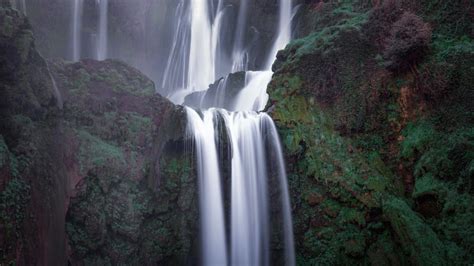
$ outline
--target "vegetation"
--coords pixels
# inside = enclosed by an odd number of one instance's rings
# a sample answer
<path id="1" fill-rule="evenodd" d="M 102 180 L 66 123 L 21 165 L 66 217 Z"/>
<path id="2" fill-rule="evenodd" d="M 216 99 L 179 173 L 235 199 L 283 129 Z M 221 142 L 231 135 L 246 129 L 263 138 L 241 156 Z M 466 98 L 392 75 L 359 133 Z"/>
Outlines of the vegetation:
<path id="1" fill-rule="evenodd" d="M 474 102 L 473 1 L 406 0 L 340 1 L 305 0 L 298 12 L 297 38 L 279 53 L 273 68 L 275 73 L 268 88 L 270 99 L 266 109 L 275 121 L 282 141 L 287 164 L 298 265 L 465 265 L 474 263 Z M 64 264 L 68 260 L 72 265 L 159 264 L 182 265 L 198 250 L 199 233 L 196 170 L 185 139 L 183 110 L 156 94 L 153 82 L 139 71 L 117 60 L 69 62 L 58 59 L 45 61 L 36 50 L 32 30 L 25 16 L 10 8 L 9 1 L 0 1 L 0 206 L 0 265 Z M 245 72 L 229 75 L 229 89 L 235 94 L 245 80 Z M 64 108 L 58 108 L 50 73 L 64 98 Z M 219 128 L 219 139 L 227 141 L 224 128 Z M 231 155 L 225 144 L 218 152 Z"/>
<path id="2" fill-rule="evenodd" d="M 304 31 L 310 29 L 306 37 L 293 41 L 279 56 L 274 66 L 275 74 L 269 88 L 271 113 L 281 134 L 289 167 L 290 188 L 293 196 L 295 230 L 299 265 L 398 264 L 430 265 L 451 262 L 457 265 L 473 261 L 469 254 L 473 247 L 471 229 L 472 215 L 465 207 L 472 204 L 472 131 L 473 119 L 471 79 L 474 54 L 470 43 L 472 32 L 467 28 L 469 4 L 458 2 L 423 1 L 419 3 L 386 0 L 372 1 L 373 5 L 362 2 L 332 2 L 317 1 L 306 11 Z M 445 23 L 458 26 L 450 31 Z M 452 15 L 459 12 L 457 21 Z M 459 232 L 456 239 L 453 232 Z"/>

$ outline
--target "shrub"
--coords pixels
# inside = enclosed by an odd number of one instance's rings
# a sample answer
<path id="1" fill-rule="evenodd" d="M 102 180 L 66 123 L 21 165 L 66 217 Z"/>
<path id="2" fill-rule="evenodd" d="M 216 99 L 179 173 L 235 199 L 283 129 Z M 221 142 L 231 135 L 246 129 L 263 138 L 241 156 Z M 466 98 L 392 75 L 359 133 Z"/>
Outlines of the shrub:
<path id="1" fill-rule="evenodd" d="M 375 6 L 369 16 L 368 21 L 364 28 L 364 32 L 369 38 L 372 41 L 380 48 L 384 48 L 386 39 L 390 36 L 391 29 L 393 24 L 399 19 L 403 12 L 402 9 L 400 0 L 387 0 L 382 3 L 376 3 Z"/>
<path id="2" fill-rule="evenodd" d="M 415 14 L 408 12 L 404 12 L 398 21 L 393 24 L 384 53 L 384 57 L 387 61 L 387 68 L 394 71 L 403 71 L 408 69 L 422 60 L 427 53 L 429 44 L 431 40 L 431 27 Z"/>

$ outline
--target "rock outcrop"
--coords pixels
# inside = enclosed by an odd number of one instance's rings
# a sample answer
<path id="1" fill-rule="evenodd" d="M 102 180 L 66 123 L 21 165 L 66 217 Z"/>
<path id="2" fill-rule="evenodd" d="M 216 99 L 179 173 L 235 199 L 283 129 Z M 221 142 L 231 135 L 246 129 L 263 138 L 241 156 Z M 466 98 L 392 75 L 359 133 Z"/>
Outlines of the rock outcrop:
<path id="1" fill-rule="evenodd" d="M 268 90 L 270 95 L 269 110 L 280 132 L 288 164 L 289 181 L 293 204 L 293 212 L 298 263 L 302 265 L 347 265 L 352 264 L 392 265 L 407 264 L 420 265 L 472 263 L 473 236 L 472 224 L 474 217 L 472 210 L 474 199 L 472 182 L 473 112 L 472 68 L 474 64 L 472 40 L 472 5 L 462 1 L 441 6 L 428 1 L 414 3 L 406 1 L 360 1 L 340 3 L 329 1 L 308 1 L 301 14 L 298 34 L 306 37 L 292 41 L 280 54 L 273 67 L 276 72 Z"/>
<path id="2" fill-rule="evenodd" d="M 129 264 L 183 264 L 197 254 L 194 242 L 197 238 L 197 192 L 192 157 L 185 154 L 185 115 L 184 111 L 156 93 L 153 82 L 137 70 L 121 62 L 109 60 L 101 62 L 90 60 L 73 63 L 60 60 L 45 61 L 35 48 L 32 30 L 25 16 L 10 8 L 9 3 L 2 3 L 0 10 L 0 80 L 0 109 L 1 113 L 0 140 L 0 241 L 0 264 L 38 265 Z"/>

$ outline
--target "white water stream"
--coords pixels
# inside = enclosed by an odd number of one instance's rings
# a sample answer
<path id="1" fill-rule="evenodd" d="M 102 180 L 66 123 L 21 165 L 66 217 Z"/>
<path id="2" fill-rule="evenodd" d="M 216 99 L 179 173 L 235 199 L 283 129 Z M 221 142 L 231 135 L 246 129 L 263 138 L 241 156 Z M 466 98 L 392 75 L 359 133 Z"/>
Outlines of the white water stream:
<path id="1" fill-rule="evenodd" d="M 98 34 L 97 55 L 97 59 L 100 60 L 104 60 L 107 58 L 108 34 L 108 0 L 97 0 L 98 2 L 97 3 L 99 7 L 99 30 Z"/>
<path id="2" fill-rule="evenodd" d="M 108 56 L 108 10 L 109 0 L 96 0 L 96 2 L 98 17 L 97 33 L 94 34 L 96 39 L 95 44 L 94 58 L 98 60 L 105 60 Z M 82 58 L 84 53 L 82 46 L 83 42 L 82 37 L 83 32 L 84 0 L 74 0 L 72 7 L 71 32 L 71 59 L 76 62 Z"/>
<path id="3" fill-rule="evenodd" d="M 278 136 L 274 123 L 267 114 L 257 112 L 263 110 L 268 100 L 266 88 L 272 77 L 271 66 L 276 57 L 277 52 L 290 41 L 292 9 L 291 0 L 279 0 L 279 11 L 278 30 L 264 69 L 260 71 L 247 71 L 248 53 L 245 49 L 243 37 L 247 22 L 248 0 L 241 0 L 229 71 L 245 71 L 245 86 L 237 95 L 233 103 L 225 108 L 234 112 L 213 108 L 197 111 L 187 107 L 188 133 L 192 134 L 195 145 L 196 160 L 199 180 L 202 246 L 202 261 L 204 265 L 271 265 L 270 239 L 273 233 L 270 218 L 270 198 L 269 194 L 270 172 L 266 165 L 272 164 L 276 166 L 272 173 L 276 172 L 281 201 L 280 203 L 282 231 L 285 252 L 284 261 L 286 265 L 294 265 L 295 261 L 290 201 L 284 163 Z M 182 103 L 185 97 L 193 92 L 205 90 L 214 82 L 220 70 L 215 68 L 223 63 L 219 61 L 224 47 L 220 47 L 221 19 L 225 11 L 221 0 L 214 12 L 211 1 L 205 0 L 181 1 L 177 13 L 179 17 L 172 48 L 162 86 L 174 86 L 176 92 L 169 97 L 175 102 Z M 232 156 L 231 157 L 231 181 L 230 210 L 225 210 L 222 171 L 219 166 L 222 159 L 218 155 L 219 140 L 216 122 L 223 119 Z M 219 105 L 224 102 L 226 77 L 218 85 L 215 101 Z M 225 216 L 230 214 L 230 228 L 226 229 Z"/>
<path id="4" fill-rule="evenodd" d="M 75 61 L 79 61 L 81 57 L 81 40 L 82 40 L 81 36 L 82 26 L 83 4 L 83 0 L 74 0 L 73 7 L 72 30 L 72 60 Z"/>

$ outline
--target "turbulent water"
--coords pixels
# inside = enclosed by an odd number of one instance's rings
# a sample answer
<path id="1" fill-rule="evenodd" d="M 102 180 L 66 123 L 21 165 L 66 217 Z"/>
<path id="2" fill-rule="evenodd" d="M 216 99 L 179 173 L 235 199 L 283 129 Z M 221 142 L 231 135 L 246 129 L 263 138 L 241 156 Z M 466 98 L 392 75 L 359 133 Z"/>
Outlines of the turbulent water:
<path id="1" fill-rule="evenodd" d="M 201 104 L 207 93 L 202 93 L 201 100 L 195 106 L 201 107 L 199 112 L 186 107 L 188 118 L 188 130 L 194 139 L 200 191 L 202 245 L 203 264 L 208 265 L 271 265 L 270 243 L 273 232 L 270 220 L 270 203 L 269 187 L 270 179 L 269 159 L 276 155 L 277 181 L 280 185 L 280 205 L 283 228 L 283 239 L 285 250 L 284 260 L 287 266 L 295 263 L 290 205 L 284 165 L 278 136 L 272 120 L 267 114 L 257 112 L 264 109 L 268 99 L 266 88 L 272 77 L 271 65 L 278 50 L 283 48 L 289 42 L 291 35 L 291 1 L 281 0 L 279 9 L 278 33 L 274 41 L 265 68 L 259 71 L 248 71 L 247 64 L 248 54 L 244 47 L 243 35 L 246 25 L 248 2 L 243 0 L 240 6 L 231 58 L 227 70 L 232 71 L 245 71 L 245 85 L 230 104 L 224 104 L 227 78 L 221 79 L 213 96 L 215 105 L 226 109 L 207 108 Z M 174 84 L 178 90 L 171 98 L 178 103 L 182 103 L 187 95 L 204 90 L 213 82 L 221 69 L 217 69 L 223 48 L 219 43 L 221 17 L 225 11 L 220 2 L 215 11 L 211 10 L 211 3 L 204 0 L 191 0 L 188 6 L 182 1 L 173 47 L 173 52 L 169 59 L 164 84 Z M 218 156 L 219 137 L 218 122 L 223 121 L 231 152 L 231 168 L 230 210 L 224 210 L 223 169 L 219 168 L 223 159 Z M 226 217 L 230 212 L 230 224 L 225 224 Z"/>

